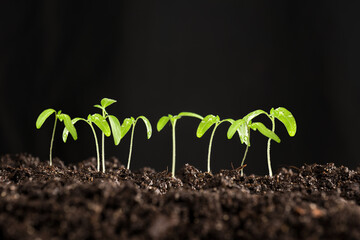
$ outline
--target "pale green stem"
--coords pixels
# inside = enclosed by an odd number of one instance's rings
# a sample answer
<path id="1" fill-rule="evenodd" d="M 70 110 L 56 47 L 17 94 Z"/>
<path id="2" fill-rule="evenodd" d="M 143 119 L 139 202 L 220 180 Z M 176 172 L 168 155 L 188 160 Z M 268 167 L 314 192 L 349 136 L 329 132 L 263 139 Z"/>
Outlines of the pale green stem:
<path id="1" fill-rule="evenodd" d="M 173 145 L 172 160 L 172 177 L 175 177 L 175 172 L 176 156 L 176 145 L 175 138 L 176 140 L 175 135 L 175 128 L 177 119 L 175 119 L 172 123 L 172 141 Z"/>
<path id="2" fill-rule="evenodd" d="M 241 167 L 243 167 L 245 161 L 247 154 L 249 146 L 247 144 L 246 149 L 241 163 Z M 243 176 L 243 168 L 241 170 L 241 176 Z"/>
<path id="3" fill-rule="evenodd" d="M 133 144 L 133 140 L 134 132 L 136 121 L 132 124 L 132 129 L 130 143 L 129 153 L 128 160 L 127 169 L 131 168 L 130 167 L 130 164 L 132 152 Z"/>
<path id="4" fill-rule="evenodd" d="M 105 172 L 105 145 L 104 147 L 105 143 L 105 136 L 103 132 L 102 133 L 102 170 L 104 174 Z M 102 113 L 104 118 L 105 118 L 105 113 L 104 109 L 102 109 Z"/>
<path id="5" fill-rule="evenodd" d="M 220 123 L 221 122 L 217 122 L 216 124 L 215 122 L 215 126 L 212 132 L 210 139 L 208 151 L 207 167 L 207 171 L 208 173 L 212 172 L 210 170 L 210 159 L 211 153 L 212 143 L 214 135 L 216 129 Z"/>
<path id="6" fill-rule="evenodd" d="M 55 133 L 57 121 L 58 118 L 56 114 L 55 116 L 55 119 L 53 131 L 50 145 L 50 151 L 49 156 L 50 166 L 52 166 L 52 154 L 53 144 Z"/>
<path id="7" fill-rule="evenodd" d="M 267 156 L 268 166 L 269 172 L 269 176 L 272 177 L 273 173 L 272 175 L 272 171 L 270 157 L 270 146 L 271 140 L 269 137 L 267 147 Z M 273 117 L 271 117 L 272 125 L 272 130 L 274 133 L 275 129 L 275 121 Z"/>
<path id="8" fill-rule="evenodd" d="M 96 148 L 97 156 L 97 171 L 100 171 L 100 157 L 99 148 L 98 141 L 95 130 L 92 125 L 91 122 L 88 122 L 92 130 L 94 136 Z"/>

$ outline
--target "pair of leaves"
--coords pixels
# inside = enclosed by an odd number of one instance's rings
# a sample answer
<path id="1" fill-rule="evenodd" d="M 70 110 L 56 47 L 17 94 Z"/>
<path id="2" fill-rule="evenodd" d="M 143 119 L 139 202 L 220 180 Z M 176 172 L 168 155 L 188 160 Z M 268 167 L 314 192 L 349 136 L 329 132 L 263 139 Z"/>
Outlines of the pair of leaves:
<path id="1" fill-rule="evenodd" d="M 160 132 L 168 122 L 169 120 L 173 125 L 176 120 L 181 118 L 182 117 L 186 116 L 187 117 L 192 117 L 197 118 L 201 120 L 204 118 L 200 115 L 195 113 L 189 112 L 182 112 L 174 116 L 170 114 L 168 116 L 164 116 L 160 118 L 157 124 L 157 130 Z"/>
<path id="2" fill-rule="evenodd" d="M 116 102 L 117 102 L 116 100 L 107 98 L 103 98 L 101 101 L 101 105 L 94 105 L 94 107 L 96 107 L 105 111 L 106 113 L 105 109 L 107 109 L 105 108 L 111 105 Z"/>
<path id="3" fill-rule="evenodd" d="M 234 122 L 234 120 L 229 118 L 230 119 L 225 119 L 220 121 L 220 117 L 219 116 L 215 116 L 211 114 L 209 114 L 201 121 L 197 129 L 197 133 L 196 134 L 198 138 L 201 138 L 213 124 L 219 125 L 221 123 L 226 121 L 231 123 L 232 125 Z"/>
<path id="4" fill-rule="evenodd" d="M 62 113 L 61 112 L 61 111 L 56 112 L 54 109 L 46 109 L 39 115 L 37 119 L 36 124 L 37 129 L 41 128 L 42 124 L 43 125 L 47 118 L 48 118 L 54 113 L 56 118 L 60 120 L 62 122 L 64 122 L 65 127 L 67 130 L 72 136 L 74 140 L 77 140 L 77 132 L 75 128 L 69 115 Z"/>
<path id="5" fill-rule="evenodd" d="M 152 134 L 152 127 L 150 121 L 144 116 L 139 116 L 136 120 L 132 117 L 128 118 L 125 118 L 122 125 L 121 126 L 120 134 L 121 136 L 120 138 L 122 139 L 127 133 L 130 129 L 133 124 L 134 126 L 133 125 L 134 128 L 136 124 L 138 119 L 141 119 L 144 123 L 146 127 L 147 133 L 147 137 L 149 140 Z"/>

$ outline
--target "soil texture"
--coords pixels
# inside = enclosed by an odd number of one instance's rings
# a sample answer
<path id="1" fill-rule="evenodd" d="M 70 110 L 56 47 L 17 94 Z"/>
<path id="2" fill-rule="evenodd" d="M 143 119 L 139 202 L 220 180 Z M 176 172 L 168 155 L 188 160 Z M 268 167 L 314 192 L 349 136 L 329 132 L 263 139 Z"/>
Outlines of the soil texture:
<path id="1" fill-rule="evenodd" d="M 134 172 L 125 168 L 115 157 L 106 161 L 107 173 L 96 172 L 96 159 L 90 159 L 75 165 L 66 166 L 58 159 L 54 159 L 54 164 L 51 168 L 48 163 L 28 154 L 2 155 L 0 162 L 0 239 L 164 239 L 328 239 L 360 239 L 360 170 L 351 170 L 343 166 L 337 167 L 330 163 L 325 165 L 305 165 L 299 168 L 281 168 L 273 177 L 249 175 L 241 176 L 239 170 L 223 170 L 215 174 L 204 173 L 189 164 L 178 171 L 174 179 L 167 171 L 157 172 L 150 168 L 144 168 Z"/>

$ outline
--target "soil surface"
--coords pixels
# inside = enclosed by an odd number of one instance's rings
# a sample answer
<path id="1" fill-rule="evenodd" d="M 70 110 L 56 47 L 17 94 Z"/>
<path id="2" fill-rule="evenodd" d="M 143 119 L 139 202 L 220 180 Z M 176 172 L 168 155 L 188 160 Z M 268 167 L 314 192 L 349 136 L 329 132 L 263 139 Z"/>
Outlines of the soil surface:
<path id="1" fill-rule="evenodd" d="M 168 172 L 156 172 L 148 167 L 134 172 L 126 169 L 116 158 L 109 159 L 106 164 L 107 170 L 105 174 L 96 171 L 95 158 L 73 165 L 66 166 L 58 159 L 54 159 L 54 166 L 50 167 L 47 163 L 27 154 L 3 155 L 0 161 L 0 239 L 191 239 L 360 239 L 360 171 L 350 170 L 346 167 L 337 167 L 330 163 L 325 165 L 306 165 L 299 168 L 281 168 L 274 177 L 249 175 L 242 177 L 239 170 L 224 170 L 213 175 L 202 172 L 190 165 L 185 165 L 173 179 Z"/>

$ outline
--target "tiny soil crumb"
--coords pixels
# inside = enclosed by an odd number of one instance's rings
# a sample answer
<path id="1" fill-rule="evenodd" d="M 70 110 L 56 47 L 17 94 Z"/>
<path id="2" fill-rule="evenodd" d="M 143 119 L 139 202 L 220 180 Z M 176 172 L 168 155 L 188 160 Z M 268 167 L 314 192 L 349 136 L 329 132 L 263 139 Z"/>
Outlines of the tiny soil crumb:
<path id="1" fill-rule="evenodd" d="M 0 162 L 0 239 L 174 239 L 360 239 L 360 172 L 343 167 L 337 167 L 330 163 L 325 165 L 306 165 L 299 168 L 282 168 L 272 177 L 251 175 L 242 177 L 238 170 L 223 170 L 213 175 L 202 172 L 190 165 L 185 165 L 173 179 L 169 172 L 157 172 L 150 168 L 145 168 L 134 172 L 126 169 L 116 158 L 107 160 L 105 174 L 96 171 L 95 158 L 73 165 L 66 166 L 59 159 L 55 159 L 52 167 L 37 158 L 27 154 L 3 155 Z"/>

